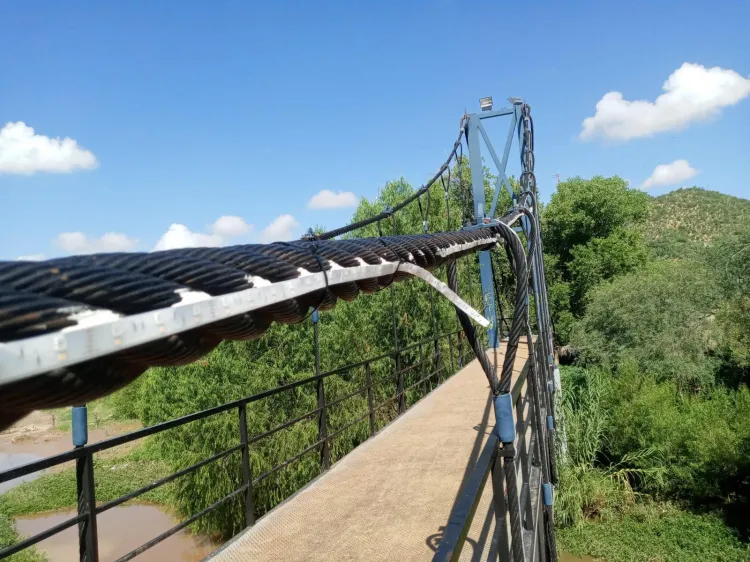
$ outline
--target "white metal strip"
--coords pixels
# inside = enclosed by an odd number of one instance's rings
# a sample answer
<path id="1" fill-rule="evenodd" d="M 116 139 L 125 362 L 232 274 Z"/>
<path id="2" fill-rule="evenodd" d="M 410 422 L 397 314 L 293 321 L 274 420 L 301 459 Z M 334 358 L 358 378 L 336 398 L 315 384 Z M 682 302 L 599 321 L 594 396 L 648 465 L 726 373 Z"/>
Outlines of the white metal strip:
<path id="1" fill-rule="evenodd" d="M 486 328 L 491 324 L 488 320 L 463 300 L 445 284 L 425 270 L 413 264 L 407 263 L 402 263 L 399 267 L 399 271 L 404 271 L 420 278 L 427 282 L 428 284 L 445 297 L 477 323 Z"/>
<path id="2" fill-rule="evenodd" d="M 308 273 L 298 278 L 215 297 L 196 292 L 185 293 L 183 301 L 168 308 L 122 317 L 111 314 L 103 314 L 95 321 L 83 322 L 56 332 L 12 342 L 0 343 L 0 385 L 21 380 L 52 370 L 108 355 L 149 342 L 301 296 L 326 287 L 326 273 Z M 483 326 L 487 326 L 488 322 L 446 286 L 425 270 L 411 263 L 385 262 L 378 265 L 363 265 L 358 267 L 334 269 L 327 272 L 329 286 L 393 274 L 399 268 L 426 281 L 439 292 Z"/>

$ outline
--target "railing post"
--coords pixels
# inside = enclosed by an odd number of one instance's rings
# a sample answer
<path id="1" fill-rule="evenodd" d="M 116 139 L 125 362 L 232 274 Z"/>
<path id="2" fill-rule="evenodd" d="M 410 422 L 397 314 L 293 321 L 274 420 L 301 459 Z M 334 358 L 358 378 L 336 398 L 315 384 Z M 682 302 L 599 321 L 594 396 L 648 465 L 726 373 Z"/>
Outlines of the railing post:
<path id="1" fill-rule="evenodd" d="M 458 357 L 459 369 L 464 367 L 463 366 L 463 332 L 459 332 L 457 336 L 458 344 L 457 348 L 458 350 Z"/>
<path id="2" fill-rule="evenodd" d="M 369 413 L 370 435 L 372 437 L 375 433 L 375 416 L 373 394 L 372 380 L 371 367 L 369 361 L 365 365 L 366 379 L 367 391 L 368 409 Z"/>
<path id="3" fill-rule="evenodd" d="M 436 337 L 434 341 L 434 347 L 435 367 L 437 375 L 437 379 L 441 382 L 443 378 L 442 367 L 441 356 L 439 344 L 439 339 Z"/>
<path id="4" fill-rule="evenodd" d="M 242 466 L 243 484 L 248 487 L 245 492 L 244 502 L 245 510 L 245 518 L 246 528 L 255 524 L 254 509 L 254 504 L 249 454 L 246 413 L 246 403 L 242 402 L 238 407 L 240 436 L 242 447 Z"/>
<path id="5" fill-rule="evenodd" d="M 88 518 L 78 523 L 79 533 L 79 558 L 81 562 L 99 562 L 96 511 L 93 453 L 87 453 L 83 457 L 76 458 L 76 467 L 77 505 L 78 515 L 84 515 Z M 81 448 L 87 444 L 87 410 L 86 405 L 72 408 L 72 430 L 74 448 Z"/>
<path id="6" fill-rule="evenodd" d="M 401 367 L 400 354 L 398 351 L 396 354 L 397 384 L 398 406 L 398 414 L 403 414 L 406 408 L 404 386 L 404 375 L 403 371 Z"/>
<path id="7" fill-rule="evenodd" d="M 419 351 L 420 363 L 419 376 L 425 379 L 423 382 L 423 391 L 424 395 L 428 395 L 428 381 L 426 377 L 430 372 L 429 367 L 425 374 L 424 367 L 424 362 L 425 362 L 424 358 L 423 347 L 421 343 L 418 345 Z"/>
<path id="8" fill-rule="evenodd" d="M 330 450 L 328 438 L 326 403 L 324 387 L 324 379 L 320 376 L 321 372 L 320 367 L 319 328 L 319 314 L 316 309 L 312 315 L 314 335 L 315 373 L 317 380 L 317 406 L 319 410 L 318 425 L 318 441 L 321 441 L 320 461 L 322 470 L 327 470 L 330 466 Z"/>
<path id="9" fill-rule="evenodd" d="M 455 374 L 456 372 L 454 356 L 453 352 L 452 339 L 451 334 L 448 334 L 448 343 L 449 353 L 451 368 L 451 374 Z"/>

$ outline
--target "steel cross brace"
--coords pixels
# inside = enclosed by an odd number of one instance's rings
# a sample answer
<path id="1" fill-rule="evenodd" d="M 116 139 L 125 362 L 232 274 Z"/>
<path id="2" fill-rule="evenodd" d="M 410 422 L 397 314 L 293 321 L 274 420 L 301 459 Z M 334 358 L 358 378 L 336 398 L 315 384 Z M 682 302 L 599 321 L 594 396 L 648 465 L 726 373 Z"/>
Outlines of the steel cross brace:
<path id="1" fill-rule="evenodd" d="M 468 145 L 474 204 L 474 211 L 477 226 L 485 223 L 485 218 L 493 219 L 494 217 L 501 189 L 506 187 L 515 205 L 517 197 L 505 173 L 515 130 L 519 125 L 522 105 L 520 101 L 509 108 L 486 112 L 469 114 L 465 127 L 465 134 Z M 488 347 L 497 347 L 499 342 L 494 287 L 492 276 L 491 256 L 489 251 L 479 252 L 480 277 L 481 281 L 485 317 L 491 322 L 488 331 Z M 503 116 L 511 116 L 502 159 L 500 159 L 481 120 Z M 498 171 L 489 216 L 485 211 L 486 203 L 484 187 L 484 178 L 480 142 L 480 135 Z M 522 222 L 528 231 L 527 219 L 524 215 Z M 519 153 L 523 149 L 519 141 Z"/>

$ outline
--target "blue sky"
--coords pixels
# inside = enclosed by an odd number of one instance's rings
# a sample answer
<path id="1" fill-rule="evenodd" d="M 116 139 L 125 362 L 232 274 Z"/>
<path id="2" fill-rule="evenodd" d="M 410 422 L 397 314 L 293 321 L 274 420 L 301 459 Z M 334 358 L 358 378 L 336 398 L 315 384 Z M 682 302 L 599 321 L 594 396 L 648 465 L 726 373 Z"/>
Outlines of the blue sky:
<path id="1" fill-rule="evenodd" d="M 1 258 L 116 249 L 148 250 L 183 243 L 225 243 L 298 235 L 311 225 L 337 226 L 350 218 L 353 208 L 309 209 L 308 200 L 323 189 L 373 197 L 382 183 L 403 176 L 417 186 L 433 173 L 451 148 L 463 110 L 476 111 L 480 96 L 525 97 L 535 118 L 537 178 L 545 200 L 554 188 L 554 173 L 563 177 L 617 174 L 640 186 L 661 165 L 675 164 L 656 173 L 652 194 L 694 184 L 750 198 L 750 35 L 748 2 L 535 2 L 523 11 L 520 3 L 426 2 L 99 2 L 0 2 L 0 218 Z M 584 119 L 596 116 L 588 139 L 580 139 Z M 666 80 L 675 77 L 672 95 L 659 101 Z M 610 96 L 597 113 L 597 104 L 609 92 L 622 92 L 622 99 Z M 502 143 L 505 125 L 489 131 Z M 517 157 L 508 172 L 518 173 Z"/>

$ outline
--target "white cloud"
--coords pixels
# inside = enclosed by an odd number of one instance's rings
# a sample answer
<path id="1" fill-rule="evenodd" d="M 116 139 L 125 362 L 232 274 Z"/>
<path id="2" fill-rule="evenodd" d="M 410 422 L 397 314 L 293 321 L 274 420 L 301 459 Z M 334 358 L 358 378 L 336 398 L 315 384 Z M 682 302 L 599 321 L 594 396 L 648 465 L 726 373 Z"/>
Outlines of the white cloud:
<path id="1" fill-rule="evenodd" d="M 154 248 L 154 251 L 191 247 L 213 247 L 222 245 L 223 240 L 222 237 L 216 234 L 208 234 L 193 232 L 188 227 L 182 224 L 173 223 L 166 232 L 159 240 Z"/>
<path id="2" fill-rule="evenodd" d="M 33 255 L 28 255 L 20 256 L 16 259 L 20 261 L 41 261 L 46 259 L 46 256 L 43 254 L 31 254 Z"/>
<path id="3" fill-rule="evenodd" d="M 137 244 L 137 240 L 120 233 L 107 233 L 98 238 L 90 238 L 81 232 L 66 232 L 58 235 L 54 241 L 55 245 L 68 253 L 83 254 L 102 252 L 121 252 L 133 250 Z"/>
<path id="4" fill-rule="evenodd" d="M 212 226 L 212 232 L 217 235 L 226 238 L 248 234 L 252 229 L 252 225 L 248 224 L 245 220 L 237 216 L 220 216 Z"/>
<path id="5" fill-rule="evenodd" d="M 209 227 L 210 233 L 193 232 L 184 224 L 173 223 L 165 234 L 160 238 L 155 247 L 154 251 L 191 247 L 215 247 L 227 244 L 231 238 L 248 234 L 254 228 L 239 216 L 221 216 Z"/>
<path id="6" fill-rule="evenodd" d="M 750 94 L 750 80 L 731 70 L 718 67 L 706 68 L 699 64 L 685 63 L 671 74 L 663 85 L 664 92 L 653 102 L 642 100 L 629 101 L 624 99 L 622 93 L 614 91 L 605 94 L 597 104 L 595 116 L 584 119 L 580 139 L 587 140 L 597 137 L 619 140 L 627 140 L 640 137 L 647 137 L 661 132 L 682 129 L 692 122 L 709 119 L 718 115 L 723 108 L 737 104 Z"/>
<path id="7" fill-rule="evenodd" d="M 287 241 L 294 237 L 292 232 L 299 227 L 299 223 L 291 214 L 283 214 L 276 218 L 261 232 L 260 237 L 261 242 Z"/>
<path id="8" fill-rule="evenodd" d="M 677 184 L 693 177 L 699 173 L 699 170 L 692 168 L 687 160 L 681 159 L 668 164 L 663 164 L 657 165 L 649 178 L 641 186 L 642 189 L 648 189 L 654 187 L 665 186 Z"/>
<path id="9" fill-rule="evenodd" d="M 95 154 L 79 146 L 75 140 L 68 137 L 64 138 L 51 138 L 43 135 L 35 134 L 34 129 L 20 121 L 15 123 L 9 122 L 0 130 L 0 174 L 24 174 L 29 175 L 39 172 L 66 173 L 81 169 L 94 169 L 98 164 Z"/>
<path id="10" fill-rule="evenodd" d="M 358 200 L 355 194 L 350 192 L 339 191 L 337 194 L 330 190 L 324 189 L 312 197 L 307 203 L 307 207 L 311 209 L 330 209 L 352 207 L 356 206 Z"/>

